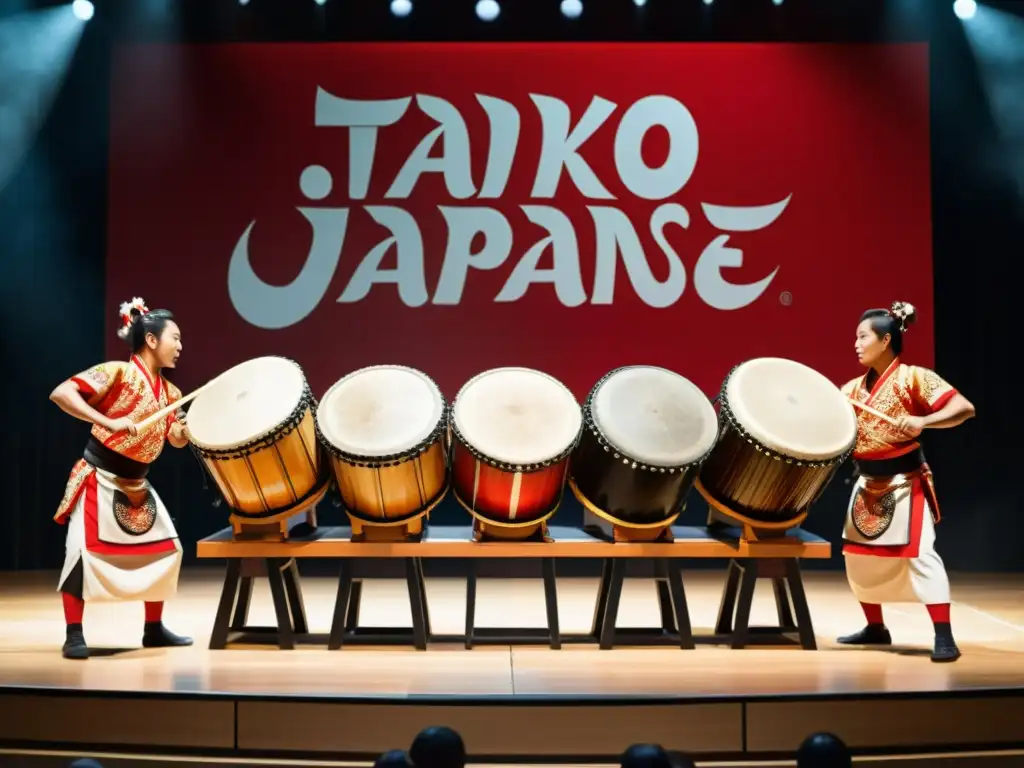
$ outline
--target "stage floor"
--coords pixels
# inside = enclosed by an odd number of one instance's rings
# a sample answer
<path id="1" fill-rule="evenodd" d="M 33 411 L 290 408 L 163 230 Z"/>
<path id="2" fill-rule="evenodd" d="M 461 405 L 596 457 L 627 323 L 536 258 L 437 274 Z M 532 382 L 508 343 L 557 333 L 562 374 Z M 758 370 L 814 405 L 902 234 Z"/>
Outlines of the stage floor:
<path id="1" fill-rule="evenodd" d="M 273 646 L 233 647 L 221 652 L 206 649 L 224 574 L 218 569 L 197 569 L 184 572 L 178 597 L 166 607 L 165 621 L 175 631 L 193 636 L 197 644 L 188 649 L 150 650 L 139 648 L 143 608 L 136 604 L 90 605 L 85 618 L 86 637 L 97 656 L 85 662 L 65 661 L 59 654 L 65 631 L 55 574 L 8 574 L 0 580 L 0 686 L 177 693 L 398 697 L 416 696 L 623 697 L 677 697 L 913 693 L 992 688 L 1024 688 L 1024 577 L 953 576 L 952 626 L 964 655 L 955 665 L 929 662 L 932 632 L 925 608 L 915 605 L 887 606 L 886 620 L 898 645 L 888 650 L 860 650 L 836 646 L 834 637 L 861 627 L 862 615 L 841 573 L 804 573 L 819 650 L 756 648 L 740 650 L 703 646 L 688 651 L 672 648 L 598 650 L 595 646 L 566 645 L 559 651 L 536 647 L 433 645 L 426 653 L 404 648 L 347 647 L 332 652 L 315 645 L 284 652 Z M 544 598 L 540 579 L 480 579 L 476 626 L 544 626 Z M 360 623 L 364 626 L 408 625 L 411 621 L 405 582 L 374 579 L 365 583 Z M 461 632 L 464 619 L 465 583 L 460 579 L 427 579 L 433 630 L 440 634 Z M 589 628 L 598 579 L 559 579 L 559 610 L 562 632 L 583 632 Z M 710 631 L 717 613 L 723 575 L 714 570 L 685 573 L 690 612 L 695 631 Z M 627 580 L 620 609 L 620 627 L 657 625 L 658 607 L 652 582 Z M 310 632 L 329 632 L 337 580 L 304 576 L 303 587 Z M 257 585 L 250 616 L 251 624 L 274 624 L 269 591 L 264 582 Z M 771 591 L 766 584 L 756 593 L 750 624 L 771 624 L 776 617 Z"/>

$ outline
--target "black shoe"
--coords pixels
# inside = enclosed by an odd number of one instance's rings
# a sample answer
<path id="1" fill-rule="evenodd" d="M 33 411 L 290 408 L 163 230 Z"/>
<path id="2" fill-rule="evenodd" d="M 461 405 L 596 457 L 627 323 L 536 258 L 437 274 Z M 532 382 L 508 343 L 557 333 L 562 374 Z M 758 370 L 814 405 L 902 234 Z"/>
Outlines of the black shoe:
<path id="1" fill-rule="evenodd" d="M 192 638 L 178 636 L 165 628 L 162 622 L 146 622 L 144 627 L 143 642 L 143 647 L 148 648 L 174 647 L 189 646 L 193 644 Z"/>
<path id="2" fill-rule="evenodd" d="M 89 650 L 84 638 L 83 629 L 81 624 L 68 624 L 66 631 L 66 639 L 62 649 L 62 654 L 64 658 L 69 659 L 80 660 L 89 658 Z"/>
<path id="3" fill-rule="evenodd" d="M 865 628 L 856 633 L 840 637 L 836 641 L 841 644 L 850 645 L 888 646 L 892 644 L 892 640 L 890 632 L 884 624 L 868 624 Z"/>
<path id="4" fill-rule="evenodd" d="M 955 662 L 961 655 L 952 635 L 951 627 L 949 623 L 940 623 L 935 625 L 935 642 L 931 659 L 934 662 Z"/>

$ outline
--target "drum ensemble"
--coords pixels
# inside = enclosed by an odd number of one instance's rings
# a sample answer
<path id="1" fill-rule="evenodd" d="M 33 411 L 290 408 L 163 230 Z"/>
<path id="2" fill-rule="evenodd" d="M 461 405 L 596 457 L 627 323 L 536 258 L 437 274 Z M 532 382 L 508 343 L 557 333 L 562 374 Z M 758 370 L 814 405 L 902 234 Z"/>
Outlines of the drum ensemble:
<path id="1" fill-rule="evenodd" d="M 683 375 L 657 366 L 634 365 L 612 370 L 595 383 L 582 405 L 565 385 L 546 372 L 510 366 L 481 372 L 462 385 L 451 404 L 427 373 L 400 365 L 375 365 L 342 376 L 317 402 L 298 363 L 281 357 L 258 357 L 231 368 L 194 399 L 187 416 L 192 448 L 225 499 L 236 536 L 287 536 L 297 519 L 315 524 L 315 507 L 332 487 L 352 525 L 352 540 L 417 540 L 433 508 L 450 492 L 472 520 L 474 539 L 548 540 L 547 526 L 568 487 L 583 505 L 587 529 L 618 541 L 671 541 L 671 529 L 695 489 L 707 500 L 712 521 L 744 526 L 747 531 L 784 531 L 799 525 L 852 451 L 857 433 L 856 416 L 848 400 L 825 376 L 801 363 L 779 358 L 755 358 L 732 369 L 713 401 Z"/>

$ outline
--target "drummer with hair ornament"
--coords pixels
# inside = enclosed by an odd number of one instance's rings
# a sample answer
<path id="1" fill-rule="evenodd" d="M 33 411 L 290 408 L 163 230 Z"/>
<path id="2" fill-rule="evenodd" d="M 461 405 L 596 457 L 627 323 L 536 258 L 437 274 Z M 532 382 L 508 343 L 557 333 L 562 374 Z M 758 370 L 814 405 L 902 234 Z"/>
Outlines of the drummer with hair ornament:
<path id="1" fill-rule="evenodd" d="M 930 471 L 918 438 L 924 430 L 956 427 L 976 415 L 974 405 L 932 370 L 902 363 L 903 335 L 917 316 L 914 306 L 898 301 L 889 308 L 864 311 L 856 332 L 855 352 L 868 373 L 842 386 L 844 395 L 866 407 L 857 409 L 858 432 L 853 456 L 858 476 L 849 502 L 843 537 L 848 581 L 865 614 L 867 624 L 861 631 L 837 639 L 842 645 L 887 646 L 893 641 L 883 619 L 882 603 L 924 602 L 933 623 L 935 634 L 932 662 L 951 662 L 961 657 L 950 624 L 950 586 L 943 562 L 935 549 L 935 527 L 941 516 Z"/>
<path id="2" fill-rule="evenodd" d="M 192 645 L 192 640 L 170 632 L 162 623 L 163 602 L 176 592 L 183 551 L 167 508 L 145 477 L 150 465 L 161 453 L 166 442 L 179 449 L 188 445 L 188 434 L 182 409 L 141 430 L 135 425 L 181 398 L 181 392 L 163 376 L 163 369 L 174 368 L 182 350 L 180 330 L 169 310 L 150 311 L 140 297 L 121 305 L 119 337 L 130 343 L 131 361 L 104 362 L 69 378 L 54 389 L 49 398 L 68 414 L 93 425 L 82 458 L 74 465 L 54 520 L 67 526 L 66 555 L 58 589 L 62 593 L 67 635 L 62 651 L 64 658 L 83 659 L 90 657 L 82 626 L 85 602 L 143 601 L 146 607 L 141 645 L 148 648 Z"/>

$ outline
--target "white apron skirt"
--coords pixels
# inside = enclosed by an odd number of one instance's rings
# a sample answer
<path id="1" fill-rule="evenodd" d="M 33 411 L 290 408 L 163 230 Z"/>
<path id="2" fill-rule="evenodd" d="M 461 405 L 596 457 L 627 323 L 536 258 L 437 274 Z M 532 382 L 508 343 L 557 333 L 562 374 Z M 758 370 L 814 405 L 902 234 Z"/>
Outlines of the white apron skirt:
<path id="1" fill-rule="evenodd" d="M 182 549 L 168 511 L 157 493 L 146 480 L 126 480 L 96 468 L 85 480 L 67 523 L 66 554 L 58 591 L 67 591 L 89 602 L 141 601 L 154 602 L 164 601 L 175 594 L 182 560 Z"/>
<path id="2" fill-rule="evenodd" d="M 942 560 L 935 549 L 935 527 L 932 508 L 923 490 L 921 478 L 898 476 L 892 479 L 887 493 L 864 493 L 870 483 L 877 487 L 877 483 L 865 477 L 858 478 L 849 501 L 843 535 L 847 577 L 853 593 L 859 602 L 872 604 L 917 602 L 927 604 L 944 604 L 950 602 L 949 580 Z M 891 516 L 891 521 L 887 526 L 881 521 Z"/>

